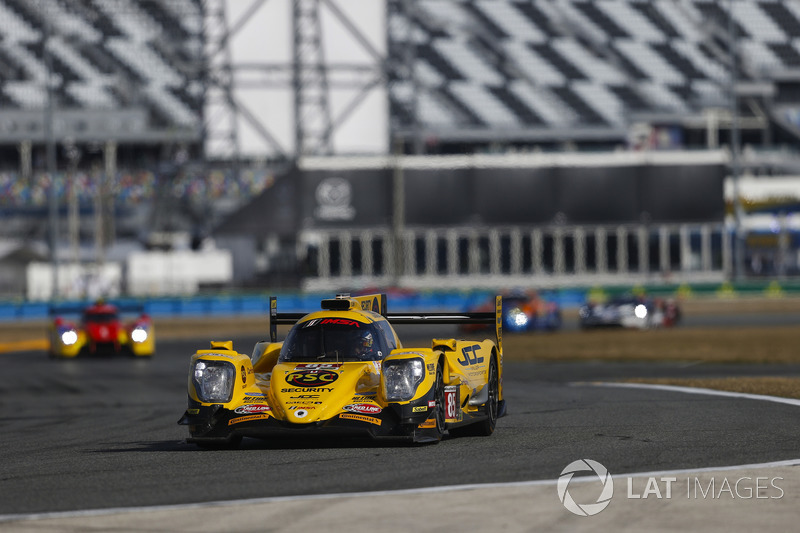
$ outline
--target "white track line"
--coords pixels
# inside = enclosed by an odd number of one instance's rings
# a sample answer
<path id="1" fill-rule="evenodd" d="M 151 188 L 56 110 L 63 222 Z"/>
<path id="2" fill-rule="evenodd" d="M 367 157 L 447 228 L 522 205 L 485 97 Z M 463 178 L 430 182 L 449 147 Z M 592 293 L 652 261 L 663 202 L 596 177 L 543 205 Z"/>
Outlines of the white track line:
<path id="1" fill-rule="evenodd" d="M 494 488 L 527 487 L 557 485 L 558 479 L 548 479 L 516 482 L 494 483 L 482 483 L 380 491 L 304 495 L 271 497 L 235 500 L 224 500 L 200 503 L 156 506 L 128 507 L 60 512 L 0 515 L 0 523 L 14 521 L 103 516 L 124 513 L 178 511 L 202 508 L 241 505 L 251 505 L 286 502 L 335 499 L 340 498 L 358 498 L 380 496 L 395 496 L 475 490 L 484 490 Z M 613 477 L 654 477 L 659 476 L 773 468 L 792 466 L 800 466 L 800 458 L 790 460 L 740 465 L 629 473 L 613 473 Z M 596 481 L 596 475 L 573 477 L 572 482 Z"/>
<path id="2" fill-rule="evenodd" d="M 696 394 L 728 397 L 753 400 L 768 401 L 796 406 L 800 406 L 800 400 L 796 399 L 746 393 L 742 393 L 695 387 L 690 387 L 667 385 L 639 383 L 613 382 L 579 382 L 572 385 L 583 385 L 630 388 L 639 388 Z"/>
<path id="3" fill-rule="evenodd" d="M 226 500 L 192 504 L 116 508 L 76 511 L 44 513 L 0 515 L 0 523 L 13 521 L 102 516 L 122 513 L 176 511 L 209 507 L 262 504 L 295 501 L 320 500 L 343 498 L 358 498 L 374 496 L 388 496 L 409 495 L 480 489 L 557 485 L 557 479 L 515 482 L 455 485 L 384 491 L 358 492 L 272 497 L 237 500 Z M 582 385 L 635 388 L 645 388 L 668 391 L 766 401 L 800 406 L 800 400 L 770 396 L 698 388 L 651 384 L 600 382 L 580 382 L 571 385 Z M 616 477 L 652 477 L 676 474 L 716 472 L 794 466 L 800 466 L 800 458 L 788 460 L 754 464 L 660 471 L 612 474 Z M 595 480 L 597 476 L 573 477 L 574 482 Z"/>

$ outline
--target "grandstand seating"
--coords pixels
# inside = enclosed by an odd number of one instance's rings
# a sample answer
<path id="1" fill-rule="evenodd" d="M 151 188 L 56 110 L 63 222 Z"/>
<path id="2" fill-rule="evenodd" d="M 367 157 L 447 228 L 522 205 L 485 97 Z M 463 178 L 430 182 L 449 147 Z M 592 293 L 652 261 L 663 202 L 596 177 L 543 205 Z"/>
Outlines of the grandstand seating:
<path id="1" fill-rule="evenodd" d="M 202 0 L 171 0 L 162 2 L 149 0 L 48 0 L 44 2 L 24 0 L 0 0 L 0 101 L 4 108 L 27 109 L 41 108 L 46 98 L 47 56 L 55 76 L 55 93 L 62 108 L 119 109 L 145 106 L 150 112 L 154 127 L 164 128 L 176 127 L 193 128 L 199 124 L 202 111 L 202 99 L 199 91 L 186 90 L 202 65 Z M 46 40 L 50 54 L 42 53 L 42 45 Z"/>
<path id="2" fill-rule="evenodd" d="M 706 106 L 728 106 L 730 72 L 728 3 L 714 0 L 431 0 L 415 2 L 408 12 L 399 5 L 390 12 L 389 39 L 396 44 L 390 50 L 413 50 L 416 81 L 398 80 L 390 86 L 390 103 L 395 124 L 410 120 L 415 98 L 424 129 L 444 136 L 477 131 L 513 127 L 524 129 L 568 128 L 574 133 L 602 128 L 619 133 L 638 116 L 696 116 Z M 768 81 L 800 67 L 800 3 L 783 0 L 738 0 L 732 3 L 741 81 Z"/>

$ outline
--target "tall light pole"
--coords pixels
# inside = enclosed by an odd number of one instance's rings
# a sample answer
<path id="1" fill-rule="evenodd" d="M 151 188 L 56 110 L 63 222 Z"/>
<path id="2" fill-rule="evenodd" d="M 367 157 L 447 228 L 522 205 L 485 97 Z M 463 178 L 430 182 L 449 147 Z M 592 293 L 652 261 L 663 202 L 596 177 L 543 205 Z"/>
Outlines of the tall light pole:
<path id="1" fill-rule="evenodd" d="M 735 0 L 729 0 L 728 32 L 729 42 L 730 72 L 730 101 L 731 123 L 731 176 L 733 187 L 733 202 L 735 226 L 734 259 L 734 278 L 738 281 L 742 281 L 745 276 L 744 266 L 745 262 L 745 245 L 744 230 L 742 226 L 743 212 L 740 194 L 740 176 L 741 172 L 740 163 L 740 131 L 737 87 L 738 83 L 738 62 L 737 29 L 733 11 Z"/>
<path id="2" fill-rule="evenodd" d="M 52 59 L 48 47 L 52 34 L 52 30 L 49 19 L 45 13 L 44 20 L 44 29 L 42 50 L 45 66 L 46 103 L 44 117 L 44 127 L 46 150 L 46 162 L 49 179 L 49 238 L 50 258 L 52 273 L 52 286 L 51 299 L 57 299 L 60 295 L 58 284 L 58 275 L 59 263 L 57 246 L 59 226 L 56 156 L 56 148 L 53 123 L 54 119 L 54 98 L 52 84 Z M 45 8 L 44 4 L 41 4 L 43 14 Z"/>

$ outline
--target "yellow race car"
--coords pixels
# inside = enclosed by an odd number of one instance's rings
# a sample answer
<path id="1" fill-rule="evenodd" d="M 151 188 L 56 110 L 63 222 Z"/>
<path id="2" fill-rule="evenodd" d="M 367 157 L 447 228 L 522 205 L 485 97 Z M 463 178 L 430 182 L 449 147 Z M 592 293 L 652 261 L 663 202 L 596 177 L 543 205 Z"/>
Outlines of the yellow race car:
<path id="1" fill-rule="evenodd" d="M 198 350 L 191 358 L 188 386 L 188 408 L 178 423 L 189 427 L 189 441 L 203 447 L 236 447 L 243 437 L 270 438 L 281 436 L 336 435 L 399 438 L 415 442 L 437 442 L 446 434 L 492 435 L 498 418 L 506 414 L 503 395 L 502 300 L 497 296 L 495 313 L 433 313 L 412 315 L 388 314 L 385 294 L 354 297 L 343 295 L 321 301 L 321 310 L 307 314 L 277 312 L 277 300 L 270 297 L 270 340 L 256 343 L 251 358 L 234 350 L 232 341 L 212 342 L 210 349 Z M 495 325 L 496 339 L 483 340 L 433 339 L 427 347 L 403 347 L 392 324 L 458 324 L 487 323 Z M 281 343 L 277 341 L 277 325 L 294 325 Z"/>

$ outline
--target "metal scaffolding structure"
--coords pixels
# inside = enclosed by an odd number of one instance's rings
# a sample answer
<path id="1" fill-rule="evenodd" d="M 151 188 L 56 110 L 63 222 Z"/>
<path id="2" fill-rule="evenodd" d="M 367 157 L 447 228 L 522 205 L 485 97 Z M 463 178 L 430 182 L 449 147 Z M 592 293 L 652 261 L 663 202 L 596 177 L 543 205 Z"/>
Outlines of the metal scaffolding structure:
<path id="1" fill-rule="evenodd" d="M 291 0 L 291 56 L 287 62 L 253 61 L 239 61 L 231 52 L 232 41 L 274 0 L 253 0 L 236 19 L 229 19 L 229 4 L 223 0 L 204 0 L 204 31 L 206 42 L 205 60 L 207 67 L 205 79 L 207 109 L 214 109 L 215 113 L 206 113 L 204 131 L 208 149 L 223 158 L 235 159 L 241 146 L 235 129 L 244 124 L 257 134 L 265 149 L 276 159 L 291 160 L 302 155 L 329 155 L 335 152 L 335 136 L 346 120 L 362 105 L 365 95 L 386 82 L 386 58 L 364 34 L 358 23 L 341 8 L 338 0 Z M 293 110 L 294 146 L 284 146 L 269 121 L 263 118 L 239 96 L 242 90 L 256 90 L 286 89 L 292 92 Z M 323 17 L 347 36 L 346 40 L 360 49 L 359 54 L 370 58 L 369 63 L 353 61 L 332 61 L 326 47 L 331 45 L 325 39 Z M 354 94 L 336 110 L 332 104 L 332 92 L 345 90 Z"/>

